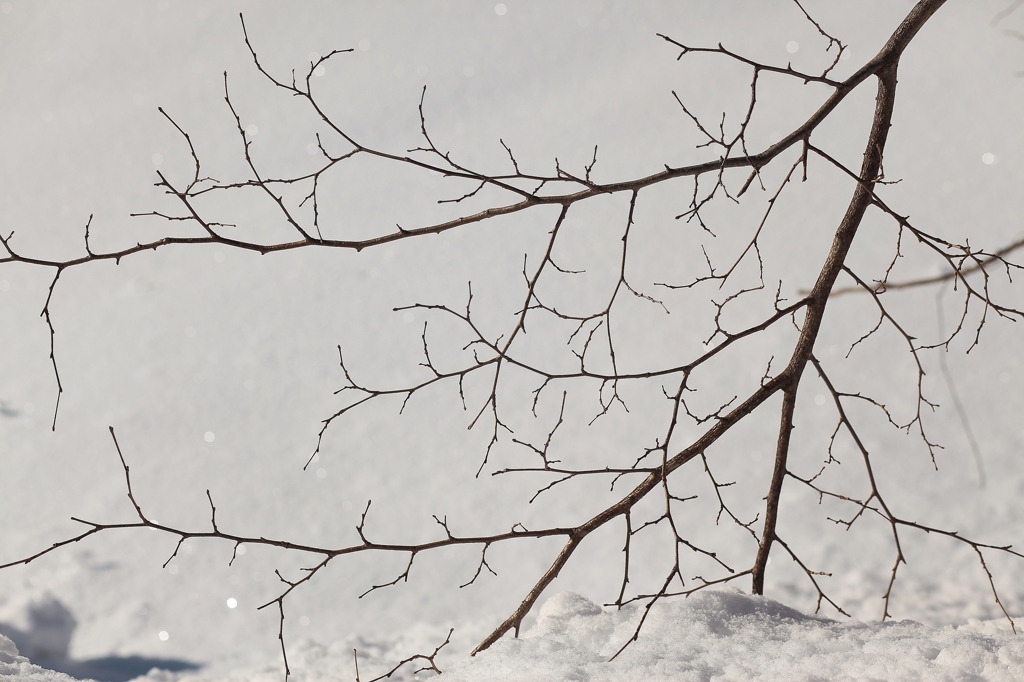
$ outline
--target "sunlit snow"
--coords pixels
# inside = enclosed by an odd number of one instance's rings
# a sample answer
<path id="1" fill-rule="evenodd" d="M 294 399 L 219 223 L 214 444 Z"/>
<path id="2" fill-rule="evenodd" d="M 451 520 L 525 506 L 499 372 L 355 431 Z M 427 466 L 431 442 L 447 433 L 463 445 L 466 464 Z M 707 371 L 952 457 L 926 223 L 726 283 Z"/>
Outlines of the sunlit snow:
<path id="1" fill-rule="evenodd" d="M 187 184 L 195 171 L 189 149 L 156 107 L 164 107 L 192 136 L 208 173 L 227 183 L 248 177 L 237 125 L 224 105 L 225 70 L 244 122 L 256 166 L 273 178 L 324 160 L 315 133 L 329 156 L 347 151 L 317 120 L 290 128 L 297 101 L 263 85 L 241 36 L 239 10 L 268 68 L 290 81 L 331 50 L 357 48 L 316 68 L 314 88 L 333 93 L 329 109 L 359 139 L 402 155 L 420 143 L 419 97 L 435 140 L 466 166 L 509 173 L 505 141 L 529 172 L 548 173 L 555 157 L 575 174 L 599 147 L 599 178 L 637 177 L 692 158 L 692 125 L 670 95 L 691 87 L 716 127 L 726 82 L 737 80 L 737 103 L 750 91 L 749 71 L 719 71 L 709 54 L 681 60 L 655 34 L 764 55 L 800 70 L 829 64 L 836 53 L 788 0 L 767 4 L 693 3 L 411 3 L 399 12 L 357 4 L 312 4 L 301 12 L 284 3 L 174 3 L 112 5 L 0 2 L 5 107 L 0 107 L 0 169 L 5 200 L 0 231 L 38 257 L 81 256 L 83 224 L 94 213 L 89 245 L 96 251 L 145 240 L 167 225 L 127 215 L 169 205 L 155 171 Z M 394 385 L 392 358 L 419 354 L 423 311 L 391 311 L 414 302 L 464 304 L 465 277 L 437 296 L 432 278 L 481 259 L 484 275 L 515 249 L 511 289 L 520 285 L 521 237 L 538 224 L 506 216 L 503 221 L 356 254 L 320 251 L 263 255 L 177 246 L 63 273 L 54 293 L 54 352 L 64 392 L 56 432 L 49 429 L 56 393 L 48 328 L 39 315 L 52 273 L 5 267 L 0 282 L 0 563 L 24 557 L 83 529 L 69 517 L 129 525 L 137 519 L 107 427 L 115 426 L 138 500 L 151 520 L 208 533 L 213 503 L 220 530 L 341 547 L 360 541 L 354 529 L 371 498 L 367 536 L 379 542 L 408 542 L 438 515 L 459 533 L 492 530 L 509 477 L 474 476 L 482 452 L 457 405 L 450 420 L 417 395 L 399 421 L 353 420 L 329 434 L 321 451 L 306 464 L 341 379 L 336 346 L 351 347 L 358 379 Z M 795 508 L 783 508 L 788 542 L 809 549 L 823 586 L 856 617 L 812 613 L 816 593 L 784 553 L 772 560 L 767 598 L 724 587 L 654 604 L 635 642 L 644 602 L 609 608 L 621 580 L 621 537 L 611 539 L 613 558 L 572 565 L 541 595 L 518 640 L 508 636 L 474 658 L 467 654 L 510 610 L 550 560 L 549 547 L 519 545 L 491 558 L 498 574 L 463 589 L 480 556 L 457 547 L 418 556 L 408 581 L 359 599 L 364 589 L 394 579 L 408 559 L 360 563 L 342 555 L 285 603 L 283 632 L 293 681 L 355 680 L 353 649 L 365 682 L 415 653 L 430 653 L 456 628 L 437 660 L 447 679 L 466 682 L 792 680 L 1024 680 L 1024 641 L 1002 617 L 974 553 L 940 537 L 910 539 L 888 622 L 877 622 L 893 559 L 890 535 L 805 527 Z M 61 682 L 85 679 L 203 682 L 283 681 L 277 605 L 256 611 L 319 559 L 193 536 L 175 550 L 178 537 L 124 530 L 101 534 L 0 574 L 0 681 Z M 1019 238 L 1022 130 L 1019 44 L 991 19 L 1006 3 L 948 3 L 916 39 L 901 69 L 897 111 L 885 168 L 894 207 L 938 234 L 992 250 Z M 878 456 L 891 480 L 921 482 L 893 492 L 901 512 L 1001 543 L 1022 544 L 1024 486 L 1020 330 L 992 314 L 977 351 L 947 355 L 974 424 L 990 481 L 978 490 L 970 451 L 944 391 L 933 419 L 944 432 L 939 471 L 898 432 Z M 864 0 L 868 9 L 819 2 L 822 23 L 852 42 L 831 77 L 843 78 L 874 54 L 910 4 Z M 407 185 L 366 188 L 366 164 L 332 188 L 353 207 L 321 206 L 325 236 L 386 228 L 377 209 L 404 205 Z M 779 74 L 761 73 L 757 93 L 786 114 L 753 119 L 751 152 L 781 139 L 825 86 L 798 82 L 777 91 Z M 837 155 L 856 164 L 873 94 L 866 91 L 832 132 Z M 989 564 L 1009 614 L 1024 624 L 1022 565 L 996 558 Z M 733 442 L 724 474 L 772 467 L 771 438 Z M 866 353 L 844 364 L 850 391 L 866 390 L 879 375 L 902 373 L 910 359 L 878 367 Z M 832 401 L 811 378 L 800 396 L 812 420 L 831 413 Z M 802 197 L 785 193 L 766 230 L 806 228 L 788 212 Z M 568 519 L 587 507 L 586 494 L 567 490 L 551 504 Z M 256 204 L 254 191 L 216 214 L 227 222 Z M 693 187 L 682 183 L 666 194 L 675 216 Z M 840 363 L 849 344 L 832 338 L 818 350 Z M 433 478 L 439 472 L 466 486 L 450 493 Z M 932 314 L 934 289 L 910 305 Z M 229 234 L 267 218 L 254 209 Z M 812 181 L 828 173 L 815 157 L 808 168 Z M 920 325 L 922 343 L 935 342 L 935 326 Z M 414 680 L 412 664 L 390 679 Z M 669 218 L 673 230 L 700 229 Z M 166 234 L 193 234 L 174 222 Z M 830 209 L 812 196 L 813 211 Z"/>

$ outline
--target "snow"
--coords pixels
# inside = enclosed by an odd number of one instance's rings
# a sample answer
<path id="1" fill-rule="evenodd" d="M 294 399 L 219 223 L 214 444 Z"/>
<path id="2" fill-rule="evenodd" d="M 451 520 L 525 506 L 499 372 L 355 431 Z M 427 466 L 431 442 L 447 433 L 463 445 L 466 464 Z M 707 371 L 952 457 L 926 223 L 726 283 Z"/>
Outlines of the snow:
<path id="1" fill-rule="evenodd" d="M 400 360 L 419 356 L 422 318 L 389 310 L 415 301 L 461 303 L 470 278 L 478 300 L 500 310 L 521 284 L 522 256 L 551 225 L 529 216 L 416 244 L 354 254 L 304 252 L 257 257 L 226 250 L 168 250 L 63 273 L 54 294 L 55 352 L 64 389 L 56 433 L 48 430 L 56 391 L 46 325 L 39 316 L 52 272 L 0 267 L 0 563 L 28 555 L 82 529 L 67 518 L 129 522 L 134 514 L 106 427 L 115 426 L 142 506 L 160 521 L 208 531 L 210 489 L 222 530 L 329 545 L 351 542 L 367 499 L 374 499 L 367 530 L 380 541 L 436 537 L 435 513 L 460 533 L 581 517 L 608 491 L 568 487 L 526 505 L 539 481 L 475 475 L 487 434 L 472 432 L 452 395 L 413 400 L 399 422 L 393 404 L 329 432 L 316 466 L 302 469 L 340 381 L 336 345 L 384 384 L 409 376 Z M 393 151 L 419 145 L 417 105 L 424 82 L 429 122 L 457 155 L 496 169 L 508 163 L 498 137 L 514 147 L 523 165 L 582 167 L 600 141 L 598 171 L 620 179 L 688 158 L 696 139 L 669 92 L 684 87 L 713 114 L 737 72 L 716 71 L 711 60 L 675 61 L 654 32 L 675 33 L 800 64 L 816 55 L 822 39 L 789 4 L 659 3 L 611 3 L 604 18 L 588 2 L 404 5 L 402 14 L 368 5 L 310 4 L 307 14 L 273 2 L 2 3 L 0 91 L 18 93 L 0 108 L 1 230 L 34 255 L 80 255 L 84 220 L 95 212 L 91 242 L 96 250 L 151 237 L 166 226 L 125 216 L 166 205 L 154 182 L 154 164 L 174 178 L 190 176 L 190 155 L 155 107 L 163 106 L 190 131 L 211 173 L 234 177 L 240 149 L 224 112 L 222 71 L 228 70 L 258 163 L 276 171 L 320 155 L 310 136 L 289 135 L 285 108 L 257 78 L 240 36 L 238 10 L 270 66 L 283 73 L 339 46 L 359 48 L 350 61 L 332 61 L 315 85 L 359 135 Z M 542 596 L 517 640 L 507 637 L 474 658 L 468 652 L 509 613 L 558 548 L 542 541 L 492 549 L 487 558 L 498 573 L 462 590 L 480 555 L 463 549 L 417 557 L 409 582 L 357 599 L 368 586 L 395 578 L 406 557 L 339 559 L 288 601 L 284 631 L 293 681 L 354 680 L 353 648 L 365 682 L 413 654 L 431 652 L 456 630 L 436 659 L 448 680 L 1024 680 L 1024 649 L 995 603 L 975 554 L 947 538 L 907 534 L 889 622 L 877 622 L 894 556 L 888 528 L 869 518 L 849 532 L 811 513 L 817 500 L 796 498 L 781 509 L 782 533 L 816 571 L 829 594 L 855 617 L 811 613 L 816 594 L 784 555 L 774 554 L 765 598 L 719 588 L 653 606 L 638 639 L 610 661 L 638 624 L 643 604 L 608 609 L 621 581 L 621 536 L 594 538 Z M 282 681 L 277 613 L 256 608 L 278 594 L 277 570 L 295 577 L 310 560 L 252 545 L 233 554 L 232 544 L 192 539 L 164 569 L 176 540 L 156 533 L 105 533 L 0 574 L 0 680 Z M 949 3 L 919 36 L 901 68 L 898 108 L 886 162 L 895 206 L 940 233 L 992 249 L 1013 240 L 1024 212 L 1019 44 L 989 24 L 1005 2 Z M 943 408 L 929 419 L 944 444 L 937 471 L 902 433 L 871 432 L 884 482 L 900 513 L 991 542 L 1024 544 L 1021 330 L 992 316 L 976 352 L 954 344 L 949 361 L 981 447 L 989 484 L 980 490 L 973 460 L 934 363 L 928 376 Z M 399 195 L 370 165 L 346 175 L 345 231 L 435 214 L 437 196 Z M 850 186 L 841 184 L 839 201 L 785 194 L 767 231 L 783 230 L 765 263 L 798 270 L 824 234 L 819 216 L 844 205 Z M 836 3 L 815 9 L 853 45 L 839 68 L 854 69 L 880 45 L 910 3 L 883 1 L 849 10 Z M 740 480 L 727 499 L 757 514 L 763 490 L 741 487 L 770 469 L 769 443 L 753 432 L 708 455 L 718 480 Z M 852 386 L 907 375 L 907 356 L 887 357 L 882 344 L 843 363 Z M 830 315 L 820 349 L 824 362 L 838 362 L 867 319 L 844 300 Z M 1022 564 L 986 554 L 1003 602 L 1020 627 L 1024 620 Z M 855 163 L 872 92 L 835 120 L 828 141 Z M 715 505 L 694 511 L 691 540 L 739 554 L 744 545 L 714 523 Z M 786 115 L 817 104 L 818 90 L 805 85 L 763 93 L 765 107 L 781 97 Z M 870 222 L 855 257 L 863 263 L 891 248 L 892 234 Z M 800 437 L 832 428 L 810 382 Z M 935 337 L 930 291 L 909 305 L 915 335 Z M 608 450 L 627 440 L 612 430 L 578 438 L 578 449 Z M 660 564 L 637 548 L 636 586 L 663 579 Z M 770 114 L 750 134 L 762 142 L 787 129 L 792 116 Z M 643 204 L 638 230 L 657 212 L 678 215 L 677 186 L 662 204 Z M 816 472 L 821 448 L 801 440 L 793 461 Z M 605 203 L 570 228 L 595 226 L 622 207 Z M 783 231 L 811 226 L 797 250 Z M 412 680 L 423 661 L 406 666 L 390 679 Z M 697 376 L 711 386 L 729 377 Z M 811 183 L 825 173 L 812 162 Z"/>
<path id="2" fill-rule="evenodd" d="M 46 659 L 67 659 L 70 643 L 76 624 L 73 614 L 58 600 L 52 594 L 46 594 L 41 598 L 28 603 L 18 612 L 24 615 L 24 629 L 17 628 L 17 624 L 8 624 L 0 623 L 0 633 L 10 638 L 17 646 L 22 655 L 33 660 Z"/>
<path id="3" fill-rule="evenodd" d="M 15 682 L 72 682 L 77 679 L 65 674 L 46 669 L 33 664 L 25 657 L 20 655 L 18 649 L 11 640 L 0 633 L 0 678 L 8 678 Z"/>
<path id="4" fill-rule="evenodd" d="M 630 641 L 645 610 L 641 603 L 617 609 L 600 606 L 576 593 L 564 592 L 550 598 L 542 605 L 536 624 L 518 639 L 505 639 L 476 656 L 456 662 L 440 679 L 449 682 L 594 682 L 611 679 L 620 682 L 710 682 L 714 680 L 751 680 L 801 682 L 820 680 L 901 680 L 1010 682 L 1024 678 L 1024 639 L 1010 632 L 1002 621 L 974 621 L 965 625 L 934 628 L 909 620 L 881 622 L 839 621 L 802 613 L 774 600 L 726 588 L 710 588 L 682 600 L 657 602 L 650 610 L 637 641 Z M 362 673 L 398 661 L 410 645 L 427 646 L 428 632 L 420 632 L 418 642 L 375 642 L 357 639 L 325 646 L 306 639 L 292 648 L 289 658 L 295 682 L 350 680 L 354 678 L 353 648 L 358 651 Z M 283 665 L 279 662 L 215 675 L 196 672 L 173 673 L 156 669 L 135 680 L 157 682 L 199 682 L 276 681 L 282 679 Z M 9 640 L 0 636 L 0 675 L 29 680 L 68 680 L 73 678 L 30 665 Z M 427 674 L 415 675 L 416 663 L 397 671 L 393 680 L 423 679 Z"/>
<path id="5" fill-rule="evenodd" d="M 575 593 L 563 593 L 549 599 L 541 610 L 537 624 L 519 640 L 505 640 L 470 660 L 458 664 L 441 679 L 462 682 L 496 682 L 500 680 L 573 681 L 616 680 L 622 682 L 653 680 L 707 682 L 714 680 L 783 680 L 798 682 L 817 680 L 1019 680 L 1024 674 L 1024 640 L 990 622 L 934 629 L 910 620 L 868 623 L 853 620 L 839 621 L 804 614 L 768 598 L 748 595 L 737 591 L 711 588 L 680 601 L 656 603 L 652 608 L 638 640 L 629 644 L 617 658 L 608 661 L 633 635 L 644 609 L 636 604 L 618 611 L 600 607 Z"/>

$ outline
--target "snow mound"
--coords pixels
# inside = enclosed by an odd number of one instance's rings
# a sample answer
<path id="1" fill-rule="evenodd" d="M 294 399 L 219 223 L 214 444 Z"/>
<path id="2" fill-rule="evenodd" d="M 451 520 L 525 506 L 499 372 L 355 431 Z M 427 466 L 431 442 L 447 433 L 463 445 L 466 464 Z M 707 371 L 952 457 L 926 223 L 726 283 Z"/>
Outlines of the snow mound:
<path id="1" fill-rule="evenodd" d="M 68 608 L 51 594 L 47 593 L 35 598 L 28 599 L 6 610 L 15 616 L 14 623 L 0 622 L 0 634 L 12 641 L 23 656 L 34 661 L 60 661 L 68 658 L 70 643 L 77 625 L 76 620 Z"/>
<path id="2" fill-rule="evenodd" d="M 913 621 L 884 622 L 836 621 L 800 613 L 773 600 L 729 590 L 705 590 L 684 600 L 659 602 L 651 609 L 638 640 L 630 644 L 615 660 L 609 660 L 632 636 L 643 613 L 642 605 L 617 610 L 601 607 L 578 595 L 566 592 L 555 596 L 542 607 L 537 624 L 520 639 L 505 639 L 475 657 L 459 663 L 441 678 L 446 682 L 589 681 L 648 682 L 654 680 L 709 682 L 713 680 L 785 680 L 789 682 L 820 680 L 982 680 L 994 682 L 1024 679 L 1024 639 L 1011 633 L 1005 622 L 1001 628 L 988 623 L 933 629 Z"/>
<path id="3" fill-rule="evenodd" d="M 565 592 L 552 597 L 541 608 L 536 625 L 519 639 L 505 638 L 486 651 L 451 666 L 438 682 L 709 682 L 745 680 L 799 682 L 885 680 L 1008 682 L 1024 679 L 1024 638 L 1013 634 L 1005 621 L 974 621 L 964 626 L 935 629 L 910 620 L 883 622 L 840 621 L 804 614 L 770 599 L 727 589 L 708 590 L 681 600 L 659 602 L 651 608 L 639 638 L 610 660 L 633 635 L 644 612 L 643 605 L 631 605 L 619 610 L 602 607 L 577 594 Z M 354 677 L 352 650 L 358 648 L 362 680 L 372 679 L 415 651 L 430 651 L 444 635 L 434 627 L 418 626 L 388 642 L 351 639 L 325 646 L 307 639 L 288 647 L 292 682 L 350 682 Z M 135 682 L 281 682 L 284 666 L 278 659 L 265 665 L 236 670 L 171 672 L 155 669 Z M 72 678 L 30 665 L 9 640 L 0 637 L 0 682 L 7 676 L 30 681 L 69 682 Z M 433 675 L 412 664 L 395 673 L 389 682 L 408 682 L 428 679 Z M 457 651 L 468 651 L 469 641 L 452 641 Z"/>
<path id="4" fill-rule="evenodd" d="M 659 602 L 650 610 L 639 638 L 610 660 L 634 633 L 645 609 L 639 604 L 618 610 L 602 607 L 579 595 L 566 592 L 552 597 L 542 606 L 536 625 L 519 639 L 506 638 L 474 658 L 465 658 L 451 667 L 438 682 L 700 682 L 749 680 L 799 682 L 885 680 L 1008 682 L 1024 679 L 1024 638 L 1014 635 L 1005 622 L 989 621 L 934 629 L 910 620 L 866 623 L 854 620 L 837 621 L 802 613 L 770 599 L 725 589 L 703 591 L 683 600 Z M 431 651 L 439 634 L 429 628 L 421 632 L 414 629 L 391 642 L 345 641 L 326 646 L 307 640 L 288 648 L 294 682 L 350 681 L 353 676 L 352 648 L 359 648 L 362 680 L 372 679 L 412 651 Z M 135 682 L 279 682 L 284 673 L 280 661 L 262 667 L 217 673 L 152 671 Z M 429 679 L 431 674 L 413 672 L 420 666 L 407 666 L 390 679 L 399 682 Z M 24 679 L 67 680 L 62 677 Z"/>
<path id="5" fill-rule="evenodd" d="M 8 680 L 20 682 L 75 682 L 75 678 L 31 664 L 28 659 L 20 655 L 18 650 L 14 643 L 4 635 L 0 635 L 0 680 Z"/>
<path id="6" fill-rule="evenodd" d="M 0 665 L 11 664 L 21 661 L 27 660 L 20 656 L 18 650 L 12 641 L 6 637 L 0 634 Z"/>

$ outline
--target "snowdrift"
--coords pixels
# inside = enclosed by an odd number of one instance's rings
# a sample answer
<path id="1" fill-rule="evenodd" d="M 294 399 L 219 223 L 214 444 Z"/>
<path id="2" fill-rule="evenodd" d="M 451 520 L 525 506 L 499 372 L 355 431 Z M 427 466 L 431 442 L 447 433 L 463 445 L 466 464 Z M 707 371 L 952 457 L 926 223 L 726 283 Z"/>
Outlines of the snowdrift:
<path id="1" fill-rule="evenodd" d="M 506 640 L 458 666 L 442 678 L 451 682 L 597 680 L 704 682 L 715 680 L 785 680 L 789 682 L 820 680 L 1024 680 L 1024 640 L 1014 635 L 1005 621 L 976 622 L 963 626 L 934 629 L 910 620 L 885 622 L 835 621 L 798 612 L 771 599 L 723 590 L 708 590 L 679 601 L 659 603 L 652 608 L 640 636 L 613 660 L 609 660 L 632 635 L 643 612 L 642 606 L 617 611 L 600 607 L 577 594 L 563 593 L 551 598 L 542 608 L 537 625 L 518 640 Z"/>
<path id="2" fill-rule="evenodd" d="M 611 659 L 632 636 L 644 612 L 643 605 L 631 605 L 620 610 L 600 606 L 578 594 L 567 592 L 552 597 L 542 607 L 537 623 L 519 639 L 505 639 L 475 657 L 462 659 L 438 679 L 448 682 L 658 682 L 698 682 L 754 680 L 800 682 L 827 680 L 904 680 L 1009 682 L 1024 679 L 1024 639 L 1014 634 L 1006 621 L 978 621 L 937 629 L 909 620 L 881 622 L 839 621 L 799 612 L 771 599 L 725 589 L 703 591 L 683 600 L 659 602 L 651 608 L 639 638 Z M 428 641 L 433 633 L 420 632 L 388 643 L 346 640 L 327 647 L 307 640 L 289 649 L 293 682 L 351 681 L 355 677 L 351 650 L 359 649 L 361 680 L 371 680 L 406 655 L 412 640 Z M 221 674 L 154 670 L 136 680 L 154 682 L 280 682 L 284 667 L 279 664 Z M 0 636 L 0 678 L 63 682 L 74 679 L 30 664 L 9 640 Z M 393 674 L 391 680 L 429 679 L 433 673 L 417 672 L 414 663 Z"/>

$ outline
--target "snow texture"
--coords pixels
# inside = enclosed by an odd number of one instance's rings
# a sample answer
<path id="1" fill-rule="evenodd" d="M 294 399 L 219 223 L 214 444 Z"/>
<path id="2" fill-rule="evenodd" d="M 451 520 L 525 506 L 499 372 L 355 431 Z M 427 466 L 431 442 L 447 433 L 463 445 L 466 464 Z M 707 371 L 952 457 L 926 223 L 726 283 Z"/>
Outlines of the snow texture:
<path id="1" fill-rule="evenodd" d="M 72 682 L 76 679 L 63 673 L 48 670 L 33 664 L 25 657 L 20 655 L 16 645 L 7 637 L 0 633 L 0 679 L 8 679 L 20 682 Z"/>
<path id="2" fill-rule="evenodd" d="M 730 589 L 708 589 L 684 600 L 659 602 L 652 607 L 638 639 L 630 642 L 645 609 L 640 603 L 618 610 L 598 605 L 578 594 L 563 591 L 543 604 L 537 623 L 519 639 L 506 638 L 475 657 L 464 659 L 439 678 L 445 682 L 595 682 L 611 680 L 618 682 L 710 682 L 714 680 L 751 680 L 801 682 L 824 680 L 981 680 L 999 682 L 1024 679 L 1024 639 L 1011 633 L 1005 621 L 973 621 L 967 625 L 932 628 L 910 620 L 881 622 L 839 621 L 799 612 L 776 601 Z M 349 681 L 354 679 L 353 649 L 358 649 L 362 671 L 401 658 L 404 647 L 382 642 L 348 641 L 326 646 L 307 640 L 292 648 L 289 657 L 293 682 Z M 284 676 L 281 662 L 220 674 L 182 673 L 154 670 L 136 681 L 163 682 L 277 682 Z M 45 674 L 18 655 L 10 640 L 0 638 L 0 666 L 11 660 L 22 664 L 17 674 Z M 430 678 L 412 663 L 389 678 L 398 681 Z M 37 676 L 17 679 L 71 680 L 54 672 L 51 677 Z"/>
<path id="3" fill-rule="evenodd" d="M 934 629 L 910 620 L 867 623 L 854 620 L 839 622 L 799 612 L 770 599 L 726 590 L 707 590 L 682 601 L 658 603 L 651 610 L 641 636 L 612 661 L 608 661 L 633 634 L 644 609 L 640 606 L 616 610 L 603 608 L 578 595 L 564 592 L 545 602 L 537 624 L 519 640 L 506 640 L 457 666 L 442 678 L 451 682 L 597 680 L 707 682 L 714 680 L 786 680 L 790 682 L 820 680 L 1019 680 L 1024 678 L 1024 641 L 1010 632 L 1005 622 L 975 623 L 965 626 Z"/>

